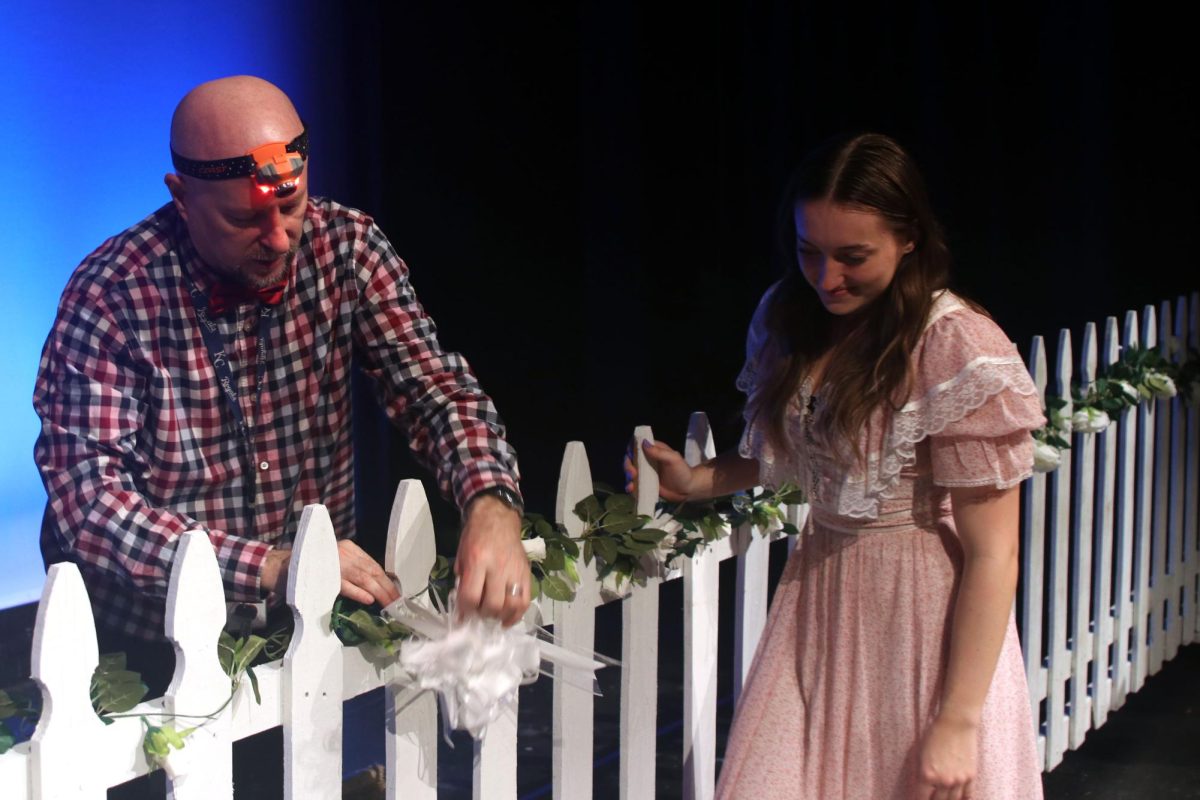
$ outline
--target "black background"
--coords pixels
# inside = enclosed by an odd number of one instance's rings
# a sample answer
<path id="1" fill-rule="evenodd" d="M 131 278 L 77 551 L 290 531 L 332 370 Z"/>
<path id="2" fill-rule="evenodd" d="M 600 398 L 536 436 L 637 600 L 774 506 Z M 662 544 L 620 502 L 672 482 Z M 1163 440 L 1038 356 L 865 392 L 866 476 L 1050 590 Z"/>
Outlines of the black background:
<path id="1" fill-rule="evenodd" d="M 872 128 L 895 136 L 918 157 L 955 254 L 957 286 L 986 306 L 1025 354 L 1034 333 L 1049 334 L 1195 290 L 1196 138 L 1192 31 L 1182 21 L 1149 9 L 1092 3 L 1050 10 L 1010 3 L 896 4 L 880 11 L 856 4 L 699 2 L 678 4 L 610 2 L 430 3 L 320 5 L 308 12 L 314 108 L 301 108 L 312 129 L 315 190 L 372 213 L 410 265 L 418 294 L 439 325 L 444 345 L 465 353 L 504 417 L 519 452 L 530 509 L 551 513 L 563 446 L 572 439 L 586 443 L 595 479 L 616 484 L 624 442 L 637 424 L 651 424 L 662 439 L 680 445 L 691 410 L 708 411 L 721 448 L 737 442 L 741 398 L 732 385 L 742 359 L 745 326 L 761 293 L 777 273 L 772 231 L 779 192 L 790 168 L 808 148 L 835 132 Z M 423 473 L 407 456 L 402 440 L 364 398 L 358 409 L 361 538 L 377 550 L 396 481 Z M 437 506 L 440 534 L 454 527 L 453 510 Z"/>

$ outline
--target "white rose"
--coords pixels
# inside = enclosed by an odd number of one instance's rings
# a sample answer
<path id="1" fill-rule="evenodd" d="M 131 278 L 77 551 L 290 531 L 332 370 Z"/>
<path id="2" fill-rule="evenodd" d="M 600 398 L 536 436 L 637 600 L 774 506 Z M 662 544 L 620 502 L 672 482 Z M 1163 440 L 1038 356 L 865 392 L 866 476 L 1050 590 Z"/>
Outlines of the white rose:
<path id="1" fill-rule="evenodd" d="M 1162 398 L 1167 398 L 1174 397 L 1177 391 L 1173 380 L 1166 374 L 1159 372 L 1149 372 L 1146 377 L 1145 382 L 1146 387 L 1157 397 Z"/>
<path id="2" fill-rule="evenodd" d="M 1134 404 L 1138 403 L 1141 399 L 1140 395 L 1135 387 L 1127 381 L 1123 380 L 1113 380 L 1111 383 L 1119 389 L 1129 403 Z"/>
<path id="3" fill-rule="evenodd" d="M 544 561 L 546 554 L 546 545 L 545 541 L 541 536 L 528 539 L 522 540 L 522 545 L 529 560 L 538 563 Z"/>
<path id="4" fill-rule="evenodd" d="M 1075 412 L 1072 418 L 1072 425 L 1075 432 L 1090 433 L 1095 433 L 1105 430 L 1108 426 L 1110 421 L 1108 415 L 1102 410 L 1089 407 L 1085 407 Z"/>
<path id="5" fill-rule="evenodd" d="M 1060 466 L 1061 458 L 1060 451 L 1055 446 L 1039 441 L 1034 441 L 1034 470 L 1040 472 L 1047 472 L 1052 471 Z"/>

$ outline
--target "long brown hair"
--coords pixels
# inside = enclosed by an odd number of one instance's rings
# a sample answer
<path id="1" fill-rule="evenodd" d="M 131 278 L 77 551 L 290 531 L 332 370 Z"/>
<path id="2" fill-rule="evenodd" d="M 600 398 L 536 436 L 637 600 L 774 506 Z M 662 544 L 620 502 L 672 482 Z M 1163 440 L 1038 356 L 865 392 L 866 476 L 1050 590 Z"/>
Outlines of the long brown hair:
<path id="1" fill-rule="evenodd" d="M 937 290 L 947 288 L 950 258 L 942 230 L 932 213 L 923 179 L 910 155 L 888 136 L 868 133 L 833 140 L 816 149 L 802 162 L 790 180 L 781 205 L 778 228 L 785 273 L 766 309 L 767 340 L 758 356 L 760 374 L 758 386 L 748 403 L 752 418 L 765 423 L 768 437 L 777 447 L 790 447 L 785 424 L 787 409 L 816 360 L 832 348 L 821 382 L 830 433 L 849 441 L 858 457 L 858 433 L 873 410 L 883 404 L 894 410 L 906 401 L 911 390 L 911 354 L 921 335 Z M 831 331 L 835 316 L 828 312 L 802 276 L 797 259 L 794 209 L 798 203 L 821 200 L 878 214 L 903 241 L 912 241 L 915 247 L 901 258 L 892 282 L 870 305 L 855 314 L 853 334 L 835 341 Z"/>

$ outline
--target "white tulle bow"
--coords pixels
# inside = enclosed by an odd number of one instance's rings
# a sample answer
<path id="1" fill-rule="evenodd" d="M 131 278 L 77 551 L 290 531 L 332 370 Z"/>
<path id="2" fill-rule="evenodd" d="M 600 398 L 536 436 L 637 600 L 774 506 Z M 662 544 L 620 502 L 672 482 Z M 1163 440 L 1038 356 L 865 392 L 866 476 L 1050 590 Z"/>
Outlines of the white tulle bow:
<path id="1" fill-rule="evenodd" d="M 473 616 L 459 620 L 453 609 L 431 609 L 403 598 L 385 608 L 383 613 L 411 629 L 415 635 L 400 646 L 398 662 L 418 688 L 437 692 L 448 728 L 467 730 L 476 740 L 484 737 L 488 725 L 515 704 L 519 687 L 537 679 L 543 660 L 576 669 L 594 671 L 606 664 L 589 656 L 581 656 L 540 638 L 523 621 L 507 629 L 496 620 Z"/>

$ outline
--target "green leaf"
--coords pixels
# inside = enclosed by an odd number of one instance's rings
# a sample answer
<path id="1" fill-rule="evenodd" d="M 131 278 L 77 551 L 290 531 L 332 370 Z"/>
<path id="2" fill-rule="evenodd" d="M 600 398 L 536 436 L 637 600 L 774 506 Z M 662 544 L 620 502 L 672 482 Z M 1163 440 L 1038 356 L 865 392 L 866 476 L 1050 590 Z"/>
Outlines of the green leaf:
<path id="1" fill-rule="evenodd" d="M 249 680 L 255 700 L 256 704 L 262 706 L 261 695 L 258 680 L 253 669 L 247 668 L 246 673 Z"/>
<path id="2" fill-rule="evenodd" d="M 542 596 L 541 580 L 534 574 L 531 578 L 531 597 L 534 601 Z"/>
<path id="3" fill-rule="evenodd" d="M 534 530 L 537 536 L 544 538 L 552 538 L 555 532 L 553 527 L 548 521 L 543 518 L 539 518 L 534 525 Z"/>
<path id="4" fill-rule="evenodd" d="M 542 563 L 543 570 L 548 572 L 559 571 L 564 568 L 565 560 L 564 553 L 561 548 L 547 546 L 546 555 Z"/>
<path id="5" fill-rule="evenodd" d="M 623 494 L 613 494 L 607 497 L 604 502 L 604 509 L 606 513 L 613 514 L 635 514 L 635 500 L 632 495 Z"/>
<path id="6" fill-rule="evenodd" d="M 91 686 L 91 697 L 94 709 L 101 715 L 126 712 L 138 704 L 148 692 L 148 688 L 142 681 L 138 673 L 124 669 L 125 657 L 123 653 L 117 654 L 120 658 L 102 658 L 93 674 Z"/>
<path id="7" fill-rule="evenodd" d="M 575 593 L 571 587 L 561 578 L 557 576 L 547 575 L 542 582 L 542 592 L 549 598 L 557 601 L 568 602 L 574 599 Z"/>
<path id="8" fill-rule="evenodd" d="M 598 497 L 594 494 L 585 498 L 577 503 L 574 509 L 575 515 L 584 522 L 590 523 L 598 519 L 602 512 L 602 507 Z"/>
<path id="9" fill-rule="evenodd" d="M 5 725 L 0 724 L 0 755 L 1 755 L 8 751 L 15 743 L 15 738 Z"/>
<path id="10" fill-rule="evenodd" d="M 591 564 L 594 553 L 592 545 L 593 540 L 585 540 L 582 551 L 582 555 L 585 565 Z"/>
<path id="11" fill-rule="evenodd" d="M 16 716 L 18 712 L 18 707 L 6 691 L 0 690 L 0 719 Z"/>
<path id="12" fill-rule="evenodd" d="M 570 539 L 564 538 L 559 541 L 562 550 L 572 559 L 578 559 L 580 555 L 580 549 L 578 544 Z"/>
<path id="13" fill-rule="evenodd" d="M 572 584 L 577 586 L 580 582 L 580 578 L 574 559 L 565 559 L 564 569 Z"/>
<path id="14" fill-rule="evenodd" d="M 644 528 L 631 532 L 628 536 L 639 542 L 645 542 L 657 545 L 669 534 L 664 530 L 648 528 Z"/>
<path id="15" fill-rule="evenodd" d="M 617 549 L 616 545 L 612 540 L 605 538 L 596 538 L 591 541 L 592 547 L 596 555 L 607 563 L 611 564 L 614 563 L 617 557 Z"/>

